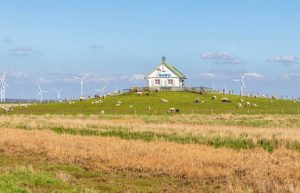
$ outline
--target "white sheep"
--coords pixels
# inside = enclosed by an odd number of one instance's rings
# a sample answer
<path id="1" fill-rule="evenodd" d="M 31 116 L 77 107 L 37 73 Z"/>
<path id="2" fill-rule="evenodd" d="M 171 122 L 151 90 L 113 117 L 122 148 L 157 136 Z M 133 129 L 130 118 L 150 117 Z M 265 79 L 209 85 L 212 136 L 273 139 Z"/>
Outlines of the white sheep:
<path id="1" fill-rule="evenodd" d="M 250 102 L 246 102 L 246 106 L 249 107 L 251 106 L 251 103 Z"/>
<path id="2" fill-rule="evenodd" d="M 122 104 L 118 103 L 117 102 L 116 106 L 120 106 Z"/>
<path id="3" fill-rule="evenodd" d="M 161 98 L 163 99 L 159 100 L 163 103 L 168 103 L 168 100 L 166 99 Z"/>
<path id="4" fill-rule="evenodd" d="M 257 107 L 257 104 L 255 104 L 251 105 L 255 108 Z"/>
<path id="5" fill-rule="evenodd" d="M 139 96 L 143 95 L 143 92 L 139 91 L 135 94 L 137 94 Z"/>
<path id="6" fill-rule="evenodd" d="M 277 96 L 276 95 L 272 95 L 272 99 L 275 100 L 277 100 Z"/>
<path id="7" fill-rule="evenodd" d="M 101 112 L 101 115 L 104 115 L 105 113 L 103 109 Z"/>
<path id="8" fill-rule="evenodd" d="M 243 108 L 243 105 L 240 103 L 238 103 L 237 106 L 237 108 Z"/>
<path id="9" fill-rule="evenodd" d="M 133 108 L 133 105 L 128 106 L 131 108 Z"/>
<path id="10" fill-rule="evenodd" d="M 217 96 L 212 96 L 212 100 L 218 99 L 217 98 Z"/>
<path id="11" fill-rule="evenodd" d="M 240 99 L 240 102 L 244 102 L 244 100 L 242 99 Z"/>

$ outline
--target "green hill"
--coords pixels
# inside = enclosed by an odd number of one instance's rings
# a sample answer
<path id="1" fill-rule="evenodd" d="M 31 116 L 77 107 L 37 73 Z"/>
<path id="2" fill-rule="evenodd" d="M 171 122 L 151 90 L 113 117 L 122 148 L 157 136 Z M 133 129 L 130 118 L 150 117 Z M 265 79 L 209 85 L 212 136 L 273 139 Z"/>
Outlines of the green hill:
<path id="1" fill-rule="evenodd" d="M 133 92 L 123 94 L 114 96 L 109 96 L 104 99 L 102 99 L 103 103 L 95 103 L 98 99 L 90 99 L 83 101 L 77 101 L 73 104 L 69 104 L 69 102 L 57 103 L 47 103 L 32 105 L 27 108 L 16 107 L 12 113 L 37 114 L 43 114 L 47 113 L 54 114 L 100 114 L 102 110 L 107 114 L 167 114 L 169 108 L 173 107 L 180 110 L 180 114 L 187 113 L 203 114 L 208 113 L 245 113 L 254 114 L 258 113 L 277 114 L 299 114 L 300 102 L 289 100 L 273 100 L 269 98 L 263 98 L 243 97 L 236 95 L 228 95 L 212 93 L 206 93 L 202 95 L 188 92 L 169 92 L 166 91 L 162 92 L 158 92 L 144 93 L 140 96 Z M 225 103 L 220 100 L 225 97 L 230 99 L 232 103 Z M 237 108 L 237 103 L 243 103 L 243 108 Z M 194 98 L 200 98 L 200 103 L 195 103 Z M 168 103 L 162 103 L 160 99 L 167 99 Z M 251 106 L 246 108 L 246 102 L 250 102 Z M 217 99 L 212 100 L 212 96 L 217 96 Z M 121 102 L 119 106 L 116 105 L 119 101 Z M 240 102 L 240 98 L 244 100 L 244 102 Z M 254 108 L 253 103 L 258 106 Z"/>

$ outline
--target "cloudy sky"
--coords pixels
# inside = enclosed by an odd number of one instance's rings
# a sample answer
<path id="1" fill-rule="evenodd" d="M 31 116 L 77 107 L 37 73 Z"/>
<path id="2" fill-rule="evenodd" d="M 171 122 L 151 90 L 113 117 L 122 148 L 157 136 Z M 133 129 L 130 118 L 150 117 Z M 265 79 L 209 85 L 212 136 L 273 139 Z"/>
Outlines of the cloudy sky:
<path id="1" fill-rule="evenodd" d="M 7 72 L 7 82 L 10 86 L 7 90 L 7 98 L 35 98 L 38 90 L 36 82 L 40 82 L 43 89 L 49 91 L 46 98 L 55 97 L 54 89 L 64 89 L 61 95 L 65 97 L 79 96 L 80 91 L 79 82 L 72 77 L 75 75 L 80 76 L 88 73 L 89 77 L 85 81 L 84 94 L 93 94 L 95 88 L 100 88 L 108 83 L 107 91 L 135 86 L 142 86 L 146 84 L 142 77 L 161 61 L 161 56 L 166 56 L 169 63 L 175 66 L 188 77 L 187 86 L 204 86 L 222 89 L 226 86 L 238 93 L 239 87 L 238 83 L 231 80 L 240 78 L 243 73 L 247 72 L 245 83 L 249 92 L 260 92 L 288 96 L 300 97 L 300 37 L 300 1 L 296 0 L 285 1 L 281 0 L 229 0 L 225 1 L 215 0 L 153 0 L 149 1 L 135 0 L 84 0 L 10 0 L 0 2 L 0 73 Z"/>

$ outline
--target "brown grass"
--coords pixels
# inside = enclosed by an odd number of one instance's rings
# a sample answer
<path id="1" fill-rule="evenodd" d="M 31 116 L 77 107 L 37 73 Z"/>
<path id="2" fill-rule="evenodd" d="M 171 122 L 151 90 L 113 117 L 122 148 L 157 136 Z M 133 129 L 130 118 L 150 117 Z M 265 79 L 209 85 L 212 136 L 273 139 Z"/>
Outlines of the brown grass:
<path id="1" fill-rule="evenodd" d="M 40 153 L 45 154 L 47 160 L 63 163 L 68 163 L 79 164 L 91 169 L 100 170 L 137 170 L 146 172 L 155 175 L 167 175 L 187 178 L 212 179 L 218 179 L 223 182 L 221 185 L 227 192 L 236 192 L 248 190 L 255 192 L 293 192 L 300 191 L 300 153 L 295 152 L 283 149 L 276 150 L 271 154 L 259 149 L 241 151 L 237 151 L 226 149 L 216 149 L 204 146 L 194 145 L 186 145 L 163 142 L 151 142 L 147 143 L 139 141 L 127 141 L 114 138 L 70 136 L 66 135 L 59 135 L 46 131 L 29 131 L 10 129 L 0 129 L 0 152 L 17 154 L 32 153 Z"/>
<path id="2" fill-rule="evenodd" d="M 292 126 L 293 120 L 300 120 L 300 116 L 282 116 L 272 115 L 266 116 L 263 120 L 275 122 L 274 125 L 270 125 L 267 127 L 258 126 L 230 125 L 221 125 L 222 123 L 231 121 L 247 119 L 251 120 L 253 118 L 254 120 L 259 119 L 259 116 L 251 116 L 247 117 L 244 115 L 238 115 L 234 116 L 230 115 L 214 115 L 216 116 L 208 115 L 196 116 L 199 123 L 193 123 L 191 120 L 195 119 L 195 115 L 191 117 L 187 115 L 177 117 L 181 122 L 173 122 L 174 117 L 171 117 L 167 122 L 154 122 L 146 123 L 143 119 L 138 117 L 134 118 L 125 116 L 118 119 L 114 119 L 109 117 L 89 116 L 60 116 L 54 115 L 44 116 L 26 115 L 28 116 L 16 115 L 11 116 L 0 116 L 0 128 L 20 128 L 24 127 L 30 129 L 47 129 L 55 127 L 78 129 L 93 129 L 98 130 L 117 129 L 119 128 L 137 132 L 149 131 L 161 134 L 173 134 L 199 136 L 209 136 L 216 135 L 221 136 L 228 135 L 236 137 L 246 133 L 251 138 L 255 139 L 259 136 L 260 138 L 273 139 L 275 136 L 277 140 L 290 141 L 300 141 L 300 127 L 296 124 Z M 280 120 L 283 122 L 291 122 L 289 126 L 275 123 Z M 224 122 L 215 122 L 217 124 L 210 124 L 215 120 L 224 118 Z M 181 121 L 188 119 L 189 117 L 191 122 Z"/>

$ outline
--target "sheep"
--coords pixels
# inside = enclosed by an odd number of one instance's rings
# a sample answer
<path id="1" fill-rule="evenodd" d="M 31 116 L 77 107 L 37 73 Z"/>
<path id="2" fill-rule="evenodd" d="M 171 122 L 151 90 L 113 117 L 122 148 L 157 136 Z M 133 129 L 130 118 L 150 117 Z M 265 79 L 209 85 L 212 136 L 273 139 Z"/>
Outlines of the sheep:
<path id="1" fill-rule="evenodd" d="M 179 109 L 177 109 L 173 107 L 171 107 L 170 109 L 169 107 L 168 113 L 179 113 Z"/>
<path id="2" fill-rule="evenodd" d="M 128 106 L 131 108 L 133 108 L 133 105 Z"/>
<path id="3" fill-rule="evenodd" d="M 116 106 L 120 106 L 122 104 L 118 103 L 117 102 Z"/>
<path id="4" fill-rule="evenodd" d="M 251 103 L 250 102 L 246 102 L 246 106 L 249 107 L 251 106 Z"/>
<path id="5" fill-rule="evenodd" d="M 121 104 L 122 104 L 122 101 L 119 101 L 116 103 Z"/>
<path id="6" fill-rule="evenodd" d="M 205 101 L 201 101 L 201 103 L 205 103 Z"/>
<path id="7" fill-rule="evenodd" d="M 103 109 L 100 113 L 102 115 L 106 114 L 105 113 Z"/>
<path id="8" fill-rule="evenodd" d="M 169 107 L 168 113 L 175 113 L 176 112 L 176 108 L 172 107 L 170 109 Z"/>
<path id="9" fill-rule="evenodd" d="M 143 92 L 139 91 L 135 93 L 139 96 L 143 95 Z"/>
<path id="10" fill-rule="evenodd" d="M 163 103 L 168 103 L 168 100 L 166 99 L 161 99 L 160 101 Z"/>
<path id="11" fill-rule="evenodd" d="M 194 103 L 200 103 L 200 98 L 195 98 L 194 101 Z"/>
<path id="12" fill-rule="evenodd" d="M 13 109 L 12 107 L 7 107 L 4 106 L 2 107 L 3 113 L 9 112 L 14 110 Z"/>
<path id="13" fill-rule="evenodd" d="M 257 104 L 255 104 L 251 105 L 255 108 L 257 107 Z"/>
<path id="14" fill-rule="evenodd" d="M 231 100 L 227 98 L 222 98 L 221 102 L 227 103 L 231 103 Z"/>
<path id="15" fill-rule="evenodd" d="M 243 108 L 243 105 L 240 103 L 238 103 L 237 106 L 237 108 Z"/>
<path id="16" fill-rule="evenodd" d="M 217 96 L 212 96 L 212 100 L 218 99 L 217 98 Z"/>
<path id="17" fill-rule="evenodd" d="M 95 102 L 91 102 L 91 104 L 95 104 Z"/>
<path id="18" fill-rule="evenodd" d="M 81 101 L 85 101 L 86 100 L 84 96 L 83 98 L 82 96 L 78 99 Z"/>
<path id="19" fill-rule="evenodd" d="M 277 100 L 277 96 L 276 95 L 272 95 L 272 99 L 275 100 Z"/>
<path id="20" fill-rule="evenodd" d="M 244 102 L 244 100 L 242 99 L 240 99 L 240 102 Z"/>
<path id="21" fill-rule="evenodd" d="M 272 101 L 271 99 L 270 103 L 274 103 L 273 99 Z"/>

